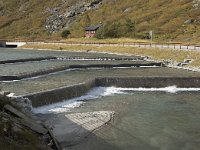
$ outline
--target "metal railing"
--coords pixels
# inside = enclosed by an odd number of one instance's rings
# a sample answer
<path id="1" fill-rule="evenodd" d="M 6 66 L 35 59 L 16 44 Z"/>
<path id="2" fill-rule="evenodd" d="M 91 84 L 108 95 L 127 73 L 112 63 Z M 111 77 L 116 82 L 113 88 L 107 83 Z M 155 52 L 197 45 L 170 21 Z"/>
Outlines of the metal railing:
<path id="1" fill-rule="evenodd" d="M 178 43 L 159 43 L 153 42 L 155 43 L 147 42 L 111 42 L 77 42 L 59 41 L 44 40 L 38 39 L 34 40 L 26 39 L 0 39 L 0 42 L 25 42 L 28 44 L 59 44 L 70 45 L 74 45 L 95 46 L 117 46 L 128 47 L 126 46 L 134 47 L 159 48 L 175 49 L 188 50 L 200 50 L 200 45 L 196 44 L 192 44 Z"/>

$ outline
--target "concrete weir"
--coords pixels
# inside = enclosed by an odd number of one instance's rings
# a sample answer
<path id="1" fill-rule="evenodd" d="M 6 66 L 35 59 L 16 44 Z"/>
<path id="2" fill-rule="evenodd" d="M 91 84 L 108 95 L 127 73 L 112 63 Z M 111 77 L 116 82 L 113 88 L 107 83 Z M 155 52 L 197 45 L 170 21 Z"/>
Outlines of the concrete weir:
<path id="1" fill-rule="evenodd" d="M 83 83 L 75 85 L 69 86 L 64 87 L 51 90 L 43 92 L 35 93 L 23 96 L 21 97 L 25 97 L 31 100 L 32 101 L 32 105 L 33 107 L 37 107 L 46 105 L 62 101 L 66 99 L 70 99 L 72 98 L 81 96 L 85 94 L 91 89 L 94 87 L 95 87 L 95 80 L 90 80 Z"/>
<path id="2" fill-rule="evenodd" d="M 123 78 L 118 77 L 120 78 L 96 78 L 96 86 L 110 87 L 111 86 L 129 88 L 137 88 L 141 87 L 146 88 L 159 88 L 163 87 L 174 86 L 174 85 L 181 88 L 200 87 L 200 77 L 137 77 Z"/>
<path id="3" fill-rule="evenodd" d="M 118 78 L 113 78 L 109 77 L 111 78 L 97 78 L 93 80 L 90 80 L 80 84 L 55 89 L 47 91 L 26 95 L 22 96 L 28 98 L 32 101 L 32 106 L 34 107 L 38 107 L 46 105 L 51 104 L 65 100 L 81 96 L 85 94 L 90 90 L 95 87 L 101 86 L 102 87 L 108 87 L 112 86 L 126 88 L 137 88 L 141 87 L 146 88 L 158 88 L 172 86 L 176 85 L 177 87 L 184 88 L 196 87 L 200 87 L 200 77 L 190 77 L 192 78 L 184 77 L 134 77 L 124 78 L 126 77 Z"/>
<path id="4" fill-rule="evenodd" d="M 43 57 L 31 58 L 21 59 L 7 60 L 0 61 L 0 64 L 14 63 L 25 62 L 36 61 L 49 60 L 53 60 L 58 58 L 56 57 L 51 56 L 47 57 Z"/>
<path id="5" fill-rule="evenodd" d="M 153 66 L 160 67 L 164 65 L 161 63 L 156 63 L 152 62 L 146 63 L 133 63 L 135 62 L 128 64 L 100 64 L 82 65 L 65 65 L 60 67 L 56 67 L 43 70 L 31 72 L 32 73 L 25 73 L 17 75 L 9 76 L 0 76 L 0 81 L 4 81 L 19 80 L 27 78 L 31 78 L 32 77 L 44 75 L 57 72 L 62 71 L 69 69 L 78 69 L 95 68 L 111 68 L 130 67 L 149 67 Z M 51 58 L 54 59 L 54 57 Z M 21 61 L 23 61 L 22 59 Z M 0 63 L 1 65 L 1 61 Z"/>

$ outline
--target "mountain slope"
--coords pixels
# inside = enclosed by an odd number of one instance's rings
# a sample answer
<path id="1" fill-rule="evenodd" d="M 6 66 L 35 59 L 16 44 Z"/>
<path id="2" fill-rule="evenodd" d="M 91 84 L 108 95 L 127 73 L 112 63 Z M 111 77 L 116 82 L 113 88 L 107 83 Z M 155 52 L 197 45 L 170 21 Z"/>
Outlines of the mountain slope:
<path id="1" fill-rule="evenodd" d="M 93 6 L 93 1 L 100 1 L 98 0 L 41 0 L 8 0 L 0 0 L 0 38 L 16 38 L 14 37 L 23 38 L 38 38 L 38 37 L 42 38 L 50 36 L 54 33 L 59 31 L 63 28 L 72 23 L 78 15 L 75 13 L 83 13 L 78 11 L 86 5 L 88 9 Z M 81 10 L 84 12 L 85 10 Z"/>
<path id="2" fill-rule="evenodd" d="M 74 25 L 72 29 L 75 36 L 79 36 L 81 32 L 79 25 L 84 24 L 85 18 L 89 17 L 92 23 L 97 23 L 102 22 L 105 28 L 112 30 L 113 24 L 120 24 L 120 27 L 118 29 L 121 35 L 121 36 L 125 36 L 132 37 L 136 36 L 141 38 L 145 38 L 148 34 L 147 33 L 151 30 L 153 30 L 155 34 L 155 38 L 166 41 L 167 40 L 171 40 L 176 39 L 174 40 L 188 41 L 192 40 L 193 41 L 200 41 L 200 1 L 198 0 L 193 1 L 189 0 L 111 0 L 105 4 L 99 9 L 95 11 L 91 11 L 86 14 L 80 18 Z M 124 26 L 126 26 L 126 19 L 131 19 L 135 24 L 135 30 L 131 32 L 124 32 Z"/>
<path id="3" fill-rule="evenodd" d="M 101 23 L 103 24 L 103 31 L 98 31 L 104 33 L 104 37 L 127 37 L 148 38 L 148 31 L 153 30 L 155 34 L 155 39 L 162 41 L 168 41 L 175 40 L 189 42 L 198 42 L 200 39 L 200 0 L 103 0 L 103 5 L 101 0 L 27 0 L 14 0 L 10 1 L 6 0 L 0 0 L 0 38 L 55 38 L 59 37 L 62 30 L 66 28 L 70 29 L 71 33 L 71 37 L 82 37 L 84 34 L 84 27 L 87 25 Z"/>

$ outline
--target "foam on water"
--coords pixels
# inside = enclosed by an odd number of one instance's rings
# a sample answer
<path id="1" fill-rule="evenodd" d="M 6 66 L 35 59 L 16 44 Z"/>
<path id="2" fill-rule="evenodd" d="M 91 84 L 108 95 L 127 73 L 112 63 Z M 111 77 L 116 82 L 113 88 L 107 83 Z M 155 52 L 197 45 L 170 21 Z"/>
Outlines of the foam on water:
<path id="1" fill-rule="evenodd" d="M 175 86 L 168 86 L 170 87 L 158 88 L 126 88 L 108 87 L 98 87 L 94 88 L 85 95 L 80 97 L 68 100 L 58 103 L 40 107 L 36 108 L 33 108 L 33 112 L 37 114 L 57 113 L 61 113 L 68 112 L 72 109 L 78 107 L 79 107 L 83 104 L 88 100 L 92 100 L 107 96 L 112 96 L 118 94 L 130 94 L 130 92 L 135 92 L 133 91 L 142 92 L 166 92 L 170 93 L 185 92 L 190 91 L 188 92 L 195 91 L 200 91 L 200 88 L 178 88 Z"/>
<path id="2" fill-rule="evenodd" d="M 107 96 L 115 94 L 123 94 L 123 92 L 120 92 L 117 88 L 113 87 L 106 88 L 104 87 L 98 87 L 94 88 L 89 92 L 85 95 L 80 97 L 69 100 L 64 101 L 59 103 L 54 104 L 40 107 L 32 109 L 34 113 L 46 114 L 47 113 L 61 113 L 70 111 L 70 109 L 78 107 L 80 107 L 84 102 L 85 101 L 100 98 L 100 97 Z"/>
<path id="3" fill-rule="evenodd" d="M 139 91 L 143 92 L 141 91 L 146 92 L 166 92 L 170 93 L 185 92 L 200 91 L 200 88 L 179 88 L 175 86 L 168 86 L 170 87 L 156 88 L 117 88 L 117 90 L 122 91 Z"/>
<path id="4" fill-rule="evenodd" d="M 12 80 L 10 81 L 1 81 L 1 83 L 10 83 L 15 82 L 19 82 L 21 80 Z"/>
<path id="5" fill-rule="evenodd" d="M 13 98 L 12 97 L 18 98 L 16 97 L 19 97 L 15 95 L 15 93 L 9 93 L 9 94 L 5 96 Z"/>

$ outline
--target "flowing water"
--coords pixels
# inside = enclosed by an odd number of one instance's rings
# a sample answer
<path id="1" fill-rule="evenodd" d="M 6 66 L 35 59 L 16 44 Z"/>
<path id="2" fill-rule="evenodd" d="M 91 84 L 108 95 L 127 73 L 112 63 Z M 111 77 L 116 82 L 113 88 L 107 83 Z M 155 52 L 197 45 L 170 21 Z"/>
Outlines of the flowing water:
<path id="1" fill-rule="evenodd" d="M 86 60 L 47 60 L 43 61 L 38 61 L 21 63 L 5 64 L 0 65 L 0 74 L 1 76 L 10 75 L 19 75 L 25 73 L 30 73 L 43 70 L 60 67 L 64 66 L 75 65 L 81 65 L 98 64 L 131 64 L 131 63 L 135 64 L 139 63 L 143 63 L 144 62 L 136 61 L 100 61 L 90 60 L 84 61 Z"/>
<path id="2" fill-rule="evenodd" d="M 200 93 L 200 88 L 192 88 L 186 89 L 182 88 L 178 88 L 174 87 L 161 88 L 157 89 L 153 88 L 147 89 L 142 88 L 138 89 L 117 88 L 113 87 L 105 88 L 102 87 L 96 88 L 91 91 L 86 95 L 75 99 L 54 105 L 42 107 L 33 110 L 37 113 L 47 114 L 51 113 L 59 115 L 63 115 L 73 113 L 79 113 L 91 111 L 114 111 L 115 113 L 113 120 L 102 128 L 94 132 L 94 135 L 89 136 L 84 142 L 81 142 L 76 145 L 69 148 L 70 149 L 76 149 L 115 150 L 117 149 L 122 150 L 130 150 L 134 149 L 139 150 L 153 150 L 157 149 L 162 150 L 198 150 L 200 146 L 200 109 L 199 111 L 200 103 L 199 99 Z"/>
<path id="3" fill-rule="evenodd" d="M 153 76 L 168 77 L 168 76 L 175 77 L 177 76 L 182 77 L 195 77 L 195 76 L 199 77 L 200 75 L 199 73 L 195 73 L 190 71 L 180 70 L 169 68 L 142 68 L 144 69 L 138 68 L 127 68 L 125 69 L 91 69 L 71 70 L 65 71 L 37 77 L 34 77 L 29 79 L 25 79 L 20 81 L 10 82 L 1 82 L 0 85 L 1 88 L 6 91 L 10 91 L 16 94 L 17 95 L 23 95 L 31 93 L 43 91 L 60 87 L 78 84 L 90 79 L 94 79 L 96 77 L 142 77 L 140 76 L 147 77 L 155 77 Z"/>
<path id="4" fill-rule="evenodd" d="M 200 146 L 200 103 L 199 99 L 200 95 L 200 88 L 179 88 L 173 86 L 164 88 L 127 88 L 105 87 L 97 87 L 93 89 L 88 93 L 80 97 L 54 104 L 37 108 L 33 108 L 33 112 L 44 121 L 52 121 L 61 118 L 64 120 L 57 120 L 58 126 L 66 119 L 65 115 L 73 113 L 79 113 L 97 111 L 110 111 L 114 112 L 114 117 L 110 122 L 92 133 L 79 142 L 72 146 L 65 148 L 68 149 L 93 150 L 199 150 Z M 98 69 L 100 68 L 67 70 L 17 81 L 0 82 L 0 88 L 5 91 L 9 91 L 19 95 L 23 95 L 52 89 L 81 83 L 87 80 L 99 77 L 200 77 L 200 73 L 188 71 L 180 69 L 164 68 L 126 68 Z M 0 65 L 0 75 L 14 75 L 26 72 L 30 72 L 53 67 L 59 67 L 64 65 L 77 64 L 121 63 L 130 63 L 127 61 L 109 61 L 89 60 L 85 61 L 49 60 L 51 61 L 30 62 L 11 64 Z M 50 56 L 63 57 L 85 57 L 89 58 L 102 57 L 120 57 L 116 55 L 107 54 L 67 52 L 59 51 L 43 51 L 31 50 L 9 49 L 0 49 L 0 60 L 32 58 Z"/>

